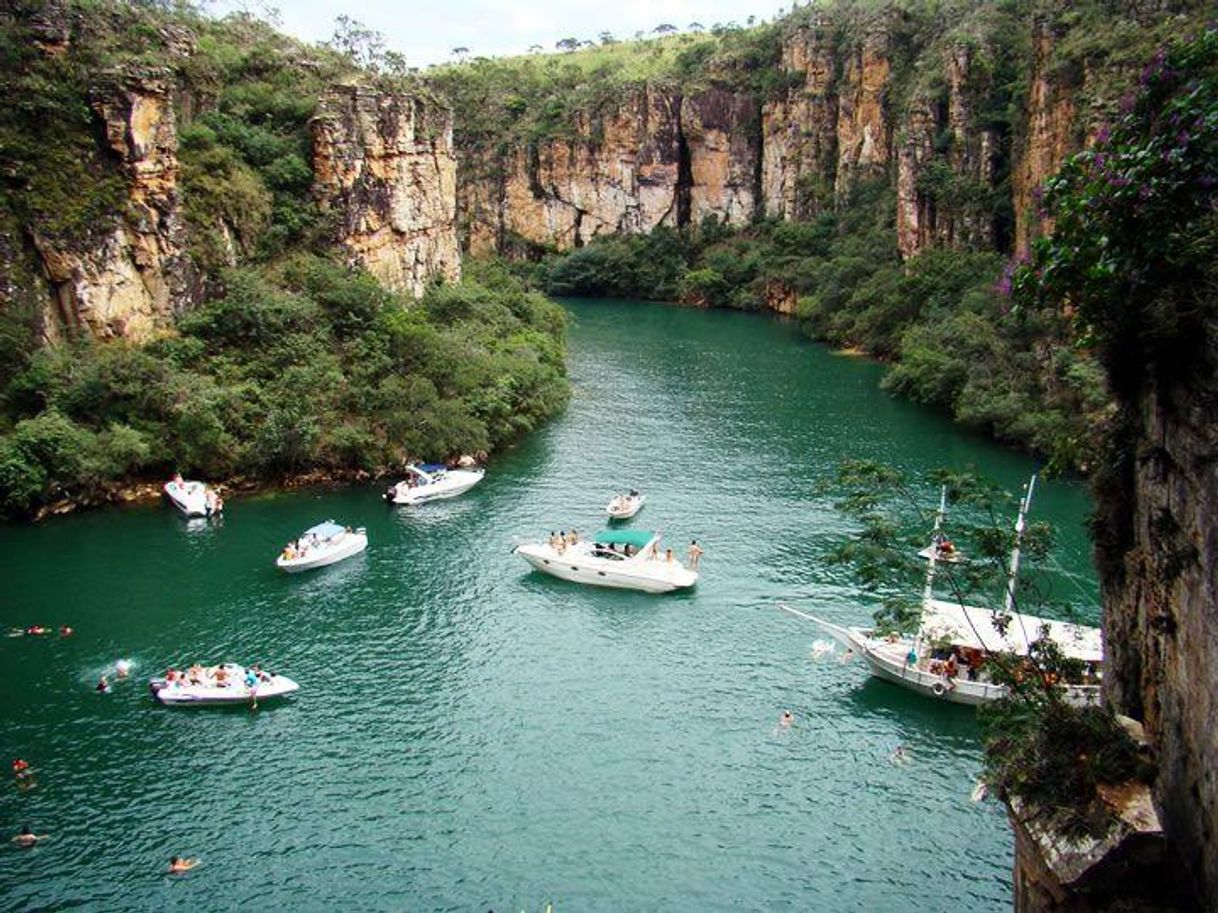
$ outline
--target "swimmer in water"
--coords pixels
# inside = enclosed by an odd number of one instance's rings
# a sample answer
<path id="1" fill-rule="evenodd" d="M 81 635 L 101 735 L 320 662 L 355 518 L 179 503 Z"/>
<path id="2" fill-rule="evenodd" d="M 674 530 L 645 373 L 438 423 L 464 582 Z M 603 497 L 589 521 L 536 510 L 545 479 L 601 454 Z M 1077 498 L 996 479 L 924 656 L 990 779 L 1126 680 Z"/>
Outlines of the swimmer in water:
<path id="1" fill-rule="evenodd" d="M 791 726 L 793 722 L 793 715 L 791 711 L 785 710 L 782 714 L 779 721 L 779 728 L 786 728 Z"/>
<path id="2" fill-rule="evenodd" d="M 28 824 L 21 828 L 21 832 L 12 838 L 12 842 L 21 847 L 32 847 L 40 840 L 46 839 L 49 835 L 42 835 L 34 834 Z"/>
<path id="3" fill-rule="evenodd" d="M 129 674 L 131 667 L 130 661 L 125 659 L 116 660 L 115 668 L 116 674 L 118 678 L 126 678 Z"/>
<path id="4" fill-rule="evenodd" d="M 67 625 L 60 625 L 59 632 L 60 636 L 64 637 L 71 636 L 74 632 L 73 628 Z"/>
<path id="5" fill-rule="evenodd" d="M 96 690 L 100 693 L 109 693 L 110 689 L 110 685 L 107 676 L 102 675 L 99 680 L 96 686 Z"/>
<path id="6" fill-rule="evenodd" d="M 169 864 L 169 873 L 184 873 L 194 868 L 200 863 L 200 859 L 187 859 L 175 855 L 171 857 Z"/>
<path id="7" fill-rule="evenodd" d="M 890 757 L 891 763 L 897 766 L 902 765 L 908 761 L 908 755 L 903 745 L 897 745 Z"/>

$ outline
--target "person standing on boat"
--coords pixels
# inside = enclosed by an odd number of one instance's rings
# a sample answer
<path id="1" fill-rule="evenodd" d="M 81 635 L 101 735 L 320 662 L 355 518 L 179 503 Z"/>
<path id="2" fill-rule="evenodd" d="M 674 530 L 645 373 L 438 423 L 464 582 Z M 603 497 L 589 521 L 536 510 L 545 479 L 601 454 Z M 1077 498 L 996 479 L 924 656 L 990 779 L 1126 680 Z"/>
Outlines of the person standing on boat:
<path id="1" fill-rule="evenodd" d="M 703 549 L 699 546 L 696 539 L 691 541 L 688 553 L 688 561 L 690 570 L 697 570 L 700 558 L 704 553 Z"/>

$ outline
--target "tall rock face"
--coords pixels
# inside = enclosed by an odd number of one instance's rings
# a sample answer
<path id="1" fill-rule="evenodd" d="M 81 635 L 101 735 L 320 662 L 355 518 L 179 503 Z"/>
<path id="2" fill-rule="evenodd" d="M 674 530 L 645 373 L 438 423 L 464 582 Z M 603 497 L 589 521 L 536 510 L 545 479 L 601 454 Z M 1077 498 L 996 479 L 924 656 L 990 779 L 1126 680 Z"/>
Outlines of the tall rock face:
<path id="1" fill-rule="evenodd" d="M 461 205 L 468 247 L 475 253 L 504 249 L 520 243 L 565 250 L 581 246 L 596 236 L 620 233 L 647 233 L 660 226 L 679 227 L 713 215 L 728 224 L 742 226 L 752 219 L 757 204 L 758 112 L 752 96 L 714 88 L 688 96 L 666 89 L 644 85 L 607 110 L 579 113 L 568 135 L 540 141 L 496 157 L 469 152 L 462 157 Z"/>
<path id="2" fill-rule="evenodd" d="M 1213 420 L 1218 403 L 1218 341 L 1211 326 L 1206 341 L 1209 375 L 1171 384 L 1153 383 L 1126 409 L 1135 422 L 1129 433 L 1125 474 L 1099 490 L 1100 559 L 1105 609 L 1104 620 L 1108 670 L 1104 680 L 1107 701 L 1118 710 L 1142 720 L 1152 744 L 1156 746 L 1159 771 L 1155 789 L 1168 834 L 1180 852 L 1205 910 L 1218 909 L 1218 720 L 1218 429 Z"/>
<path id="3" fill-rule="evenodd" d="M 762 136 L 761 189 L 766 215 L 786 219 L 808 218 L 831 204 L 835 182 L 837 153 L 837 59 L 835 26 L 828 17 L 820 17 L 798 30 L 781 46 L 781 64 L 782 71 L 800 76 L 800 82 L 780 97 L 766 102 L 762 112 Z"/>
<path id="4" fill-rule="evenodd" d="M 1038 19 L 1033 25 L 1033 53 L 1028 93 L 1026 130 L 1022 148 L 1017 151 L 1017 163 L 1012 175 L 1012 189 L 1015 220 L 1014 252 L 1019 256 L 1026 256 L 1034 239 L 1052 231 L 1051 223 L 1043 213 L 1038 199 L 1039 189 L 1058 169 L 1067 156 L 1078 150 L 1080 144 L 1073 138 L 1076 110 L 1073 92 L 1054 77 L 1049 63 L 1054 41 L 1052 31 L 1044 21 Z"/>
<path id="5" fill-rule="evenodd" d="M 889 56 L 889 25 L 880 22 L 869 29 L 857 47 L 849 50 L 844 62 L 844 71 L 838 91 L 839 100 L 837 124 L 837 167 L 834 187 L 837 199 L 842 200 L 858 180 L 866 176 L 885 176 L 890 155 L 891 123 L 885 102 L 891 68 Z"/>
<path id="6" fill-rule="evenodd" d="M 102 126 L 106 148 L 116 162 L 126 185 L 126 204 L 110 225 L 97 227 L 88 242 L 67 244 L 41 234 L 34 226 L 29 231 L 51 291 L 42 326 L 49 342 L 80 333 L 94 338 L 120 337 L 135 341 L 148 340 L 171 325 L 175 315 L 200 300 L 201 286 L 186 246 L 178 189 L 177 129 L 169 78 L 159 75 L 126 76 L 124 86 L 94 98 L 92 107 Z"/>
<path id="7" fill-rule="evenodd" d="M 509 235 L 532 244 L 566 249 L 581 246 L 596 235 L 619 233 L 646 233 L 662 225 L 678 225 L 680 204 L 676 191 L 683 170 L 680 128 L 681 98 L 678 94 L 644 89 L 633 94 L 608 112 L 582 114 L 574 126 L 574 135 L 518 149 L 500 165 L 504 174 L 500 186 L 473 189 L 481 195 L 479 213 L 493 213 L 495 221 L 483 221 L 480 231 L 499 240 Z"/>
<path id="8" fill-rule="evenodd" d="M 987 249 L 1005 247 L 993 211 L 986 204 L 1000 177 L 997 160 L 1002 139 L 998 132 L 977 123 L 977 107 L 990 91 L 988 70 L 974 65 L 974 51 L 969 45 L 955 45 L 944 51 L 942 65 L 946 86 L 942 96 L 921 93 L 914 97 L 900 129 L 902 139 L 897 150 L 896 193 L 898 247 L 906 259 L 933 245 Z"/>
<path id="9" fill-rule="evenodd" d="M 410 95 L 384 93 L 352 86 L 333 87 L 323 98 L 312 124 L 314 192 L 321 205 L 336 216 L 336 240 L 352 261 L 364 267 L 388 287 L 421 296 L 429 282 L 438 275 L 453 281 L 460 277 L 460 259 L 456 231 L 456 163 L 453 152 L 451 113 L 438 105 Z"/>

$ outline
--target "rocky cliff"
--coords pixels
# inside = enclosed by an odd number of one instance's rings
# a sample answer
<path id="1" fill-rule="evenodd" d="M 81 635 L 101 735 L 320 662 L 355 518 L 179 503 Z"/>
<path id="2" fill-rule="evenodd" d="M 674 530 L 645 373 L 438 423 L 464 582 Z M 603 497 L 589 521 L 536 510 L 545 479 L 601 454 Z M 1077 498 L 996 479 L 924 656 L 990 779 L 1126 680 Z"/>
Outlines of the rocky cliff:
<path id="1" fill-rule="evenodd" d="M 1102 50 L 1070 5 L 1047 2 L 1021 9 L 966 5 L 920 6 L 894 2 L 877 8 L 834 2 L 798 13 L 776 27 L 768 80 L 742 79 L 739 66 L 717 68 L 712 61 L 698 77 L 657 79 L 571 112 L 557 128 L 551 119 L 522 133 L 516 113 L 499 128 L 479 124 L 476 141 L 457 132 L 459 205 L 463 245 L 476 253 L 536 246 L 567 250 L 603 234 L 647 232 L 658 226 L 696 225 L 707 215 L 738 227 L 757 217 L 804 220 L 828 209 L 847 207 L 858 184 L 874 178 L 891 188 L 898 251 L 907 259 L 933 246 L 1021 253 L 1049 227 L 1039 211 L 1037 190 L 1067 156 L 1085 146 L 1132 77 L 1131 62 L 1154 49 L 1152 35 L 1167 35 L 1172 11 L 1197 9 L 1198 4 L 1118 4 L 1104 12 L 1106 28 L 1142 31 L 1146 49 Z"/>
<path id="2" fill-rule="evenodd" d="M 579 113 L 571 135 L 534 143 L 499 157 L 462 156 L 461 203 L 469 248 L 479 254 L 517 241 L 564 250 L 580 246 L 596 236 L 618 233 L 646 233 L 660 226 L 681 227 L 711 214 L 737 227 L 748 223 L 756 209 L 757 108 L 751 96 L 714 89 L 687 96 L 673 90 L 644 86 L 606 111 Z"/>
<path id="3" fill-rule="evenodd" d="M 27 227 L 50 289 L 42 325 L 48 341 L 81 334 L 95 338 L 119 337 L 137 341 L 147 339 L 171 325 L 175 315 L 199 300 L 202 288 L 187 252 L 178 187 L 177 128 L 171 97 L 171 83 L 165 74 L 127 76 L 125 85 L 94 98 L 92 107 L 104 136 L 104 152 L 111 155 L 126 186 L 126 204 L 120 213 L 109 214 L 109 224 L 98 226 L 85 243 L 66 243 L 41 233 L 37 225 Z"/>
<path id="4" fill-rule="evenodd" d="M 353 263 L 358 263 L 389 287 L 420 296 L 432 278 L 459 279 L 460 258 L 455 229 L 456 173 L 450 111 L 416 97 L 345 86 L 332 88 L 323 98 L 311 124 L 316 198 L 336 218 L 336 240 Z"/>
<path id="5" fill-rule="evenodd" d="M 0 111 L 0 222 L 9 236 L 0 250 L 0 316 L 29 326 L 29 335 L 53 343 L 69 338 L 147 340 L 171 329 L 178 316 L 224 288 L 221 269 L 266 262 L 303 243 L 315 245 L 327 223 L 335 227 L 331 242 L 390 286 L 419 295 L 432 277 L 459 277 L 455 224 L 456 189 L 451 116 L 443 106 L 398 90 L 326 89 L 341 75 L 362 79 L 348 59 L 294 42 L 249 17 L 216 23 L 183 6 L 179 16 L 152 5 L 41 0 L 0 8 L 0 24 L 10 49 L 0 87 L 23 102 Z M 296 95 L 279 95 L 268 87 L 272 78 L 291 83 Z M 272 73 L 266 84 L 250 89 L 250 73 Z"/>
<path id="6" fill-rule="evenodd" d="M 1218 909 L 1218 835 L 1211 824 L 1218 820 L 1218 742 L 1214 727 L 1218 712 L 1218 487 L 1218 431 L 1212 418 L 1218 405 L 1218 386 L 1212 366 L 1218 365 L 1218 342 L 1210 326 L 1206 341 L 1209 375 L 1169 384 L 1153 382 L 1127 408 L 1132 422 L 1126 433 L 1123 471 L 1100 490 L 1100 544 L 1108 673 L 1105 677 L 1106 698 L 1116 709 L 1142 720 L 1157 752 L 1159 772 L 1155 790 L 1168 830 L 1207 909 Z"/>

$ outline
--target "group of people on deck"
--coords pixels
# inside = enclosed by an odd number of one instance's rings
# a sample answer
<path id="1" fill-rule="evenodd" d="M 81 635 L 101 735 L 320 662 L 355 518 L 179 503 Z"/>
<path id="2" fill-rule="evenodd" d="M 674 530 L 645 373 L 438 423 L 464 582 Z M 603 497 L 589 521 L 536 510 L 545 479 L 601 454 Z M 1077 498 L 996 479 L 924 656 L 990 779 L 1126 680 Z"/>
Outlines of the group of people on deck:
<path id="1" fill-rule="evenodd" d="M 555 551 L 560 554 L 564 553 L 568 546 L 575 545 L 580 539 L 578 531 L 574 529 L 568 531 L 551 532 L 548 541 L 549 546 Z"/>
<path id="2" fill-rule="evenodd" d="M 204 667 L 196 663 L 185 670 L 170 668 L 165 675 L 166 684 L 171 687 L 202 686 L 225 688 L 240 683 L 251 689 L 262 683 L 269 682 L 272 676 L 261 669 L 259 664 L 246 668 L 243 675 L 236 675 L 223 665 Z"/>

